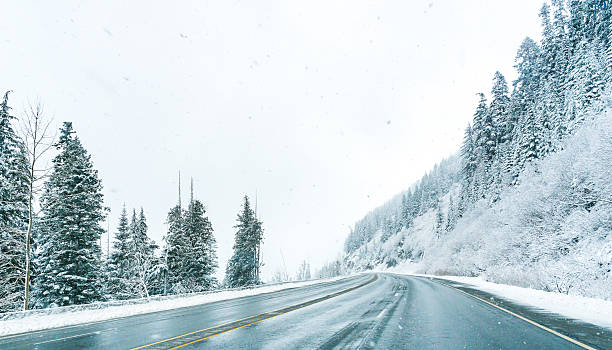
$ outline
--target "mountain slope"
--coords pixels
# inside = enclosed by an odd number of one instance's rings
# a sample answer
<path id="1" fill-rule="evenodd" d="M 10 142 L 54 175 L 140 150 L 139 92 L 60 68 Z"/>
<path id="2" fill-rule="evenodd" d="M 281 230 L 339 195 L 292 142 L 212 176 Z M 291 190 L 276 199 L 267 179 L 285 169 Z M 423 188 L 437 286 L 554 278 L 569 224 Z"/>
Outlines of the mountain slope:
<path id="1" fill-rule="evenodd" d="M 379 267 L 390 267 L 402 261 L 412 262 L 411 270 L 422 273 L 480 276 L 495 282 L 612 300 L 612 173 L 612 99 L 608 98 L 608 109 L 590 119 L 564 142 L 563 149 L 529 165 L 519 176 L 519 184 L 505 189 L 500 195 L 500 199 L 492 203 L 487 198 L 478 201 L 458 219 L 453 229 L 446 231 L 451 199 L 459 196 L 461 184 L 456 175 L 448 177 L 455 180 L 444 193 L 439 193 L 439 204 L 422 212 L 414 218 L 408 228 L 402 228 L 385 239 L 385 226 L 376 229 L 369 240 L 346 255 L 345 262 L 348 268 L 358 270 Z M 400 215 L 402 203 L 397 199 L 374 211 L 363 221 L 380 222 L 390 221 Z M 452 174 L 456 167 L 447 162 L 440 166 L 435 174 L 445 173 L 441 168 Z M 429 180 L 434 182 L 441 179 L 429 176 Z"/>

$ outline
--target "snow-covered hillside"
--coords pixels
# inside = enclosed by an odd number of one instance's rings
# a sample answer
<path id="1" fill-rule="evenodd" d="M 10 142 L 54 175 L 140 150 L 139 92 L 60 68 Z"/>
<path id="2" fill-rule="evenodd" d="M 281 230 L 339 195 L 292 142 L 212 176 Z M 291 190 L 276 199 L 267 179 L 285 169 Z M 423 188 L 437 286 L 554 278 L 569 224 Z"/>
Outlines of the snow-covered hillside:
<path id="1" fill-rule="evenodd" d="M 515 57 L 516 78 L 510 88 L 501 72 L 494 72 L 490 94 L 477 93 L 478 101 L 471 123 L 467 126 L 459 154 L 443 161 L 409 189 L 356 223 L 345 243 L 344 267 L 349 270 L 389 268 L 408 261 L 418 273 L 480 276 L 490 281 L 557 292 L 612 300 L 612 28 L 610 7 L 597 8 L 580 1 L 572 2 L 553 1 L 551 6 L 545 3 L 539 15 L 542 21 L 542 37 L 539 43 L 527 37 L 520 46 Z"/>
<path id="2" fill-rule="evenodd" d="M 455 182 L 441 198 L 439 209 L 433 208 L 416 217 L 409 228 L 405 228 L 383 241 L 383 230 L 378 230 L 376 235 L 365 244 L 348 254 L 345 260 L 349 267 L 359 270 L 377 267 L 391 267 L 401 261 L 413 261 L 413 272 L 445 275 L 480 276 L 489 281 L 539 289 L 612 300 L 612 110 L 609 97 L 607 110 L 589 120 L 574 134 L 565 141 L 563 149 L 531 164 L 520 174 L 518 185 L 506 188 L 500 195 L 500 199 L 492 203 L 487 198 L 479 201 L 458 219 L 454 228 L 450 231 L 438 230 L 438 211 L 444 217 L 448 217 L 450 197 L 458 197 L 460 184 Z"/>

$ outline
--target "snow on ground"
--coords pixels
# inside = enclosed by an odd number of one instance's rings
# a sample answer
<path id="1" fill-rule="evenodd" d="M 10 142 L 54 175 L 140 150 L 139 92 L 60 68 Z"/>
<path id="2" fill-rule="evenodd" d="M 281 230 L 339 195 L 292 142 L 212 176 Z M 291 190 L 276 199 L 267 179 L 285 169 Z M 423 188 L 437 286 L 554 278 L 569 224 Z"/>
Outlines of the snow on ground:
<path id="1" fill-rule="evenodd" d="M 480 277 L 446 276 L 441 276 L 418 274 L 410 272 L 418 269 L 418 264 L 414 264 L 406 263 L 391 269 L 386 269 L 382 271 L 416 276 L 440 278 L 453 282 L 458 282 L 466 284 L 483 291 L 520 304 L 526 305 L 574 319 L 580 320 L 610 329 L 612 329 L 612 301 L 605 300 L 545 291 L 489 282 L 484 280 Z"/>
<path id="2" fill-rule="evenodd" d="M 554 313 L 575 319 L 584 321 L 611 329 L 612 329 L 612 301 L 605 300 L 545 291 L 488 282 L 479 277 L 443 276 L 439 278 L 471 285 L 481 290 L 521 304 L 525 304 Z"/>
<path id="3" fill-rule="evenodd" d="M 273 292 L 291 288 L 301 287 L 348 277 L 343 276 L 329 279 L 285 283 L 240 290 L 228 290 L 164 300 L 155 300 L 140 304 L 129 304 L 117 306 L 112 306 L 102 309 L 96 309 L 62 312 L 50 314 L 35 314 L 20 318 L 0 321 L 0 336 L 53 328 L 107 320 L 117 318 L 162 311 L 226 300 L 247 296 Z"/>

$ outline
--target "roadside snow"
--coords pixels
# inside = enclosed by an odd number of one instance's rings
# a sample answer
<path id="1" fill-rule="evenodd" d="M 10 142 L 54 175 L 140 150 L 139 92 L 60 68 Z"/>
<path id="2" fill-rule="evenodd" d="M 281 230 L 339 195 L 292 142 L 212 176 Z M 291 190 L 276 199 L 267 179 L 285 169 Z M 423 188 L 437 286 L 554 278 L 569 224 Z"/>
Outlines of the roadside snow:
<path id="1" fill-rule="evenodd" d="M 431 277 L 443 279 L 453 282 L 458 282 L 469 285 L 475 288 L 498 296 L 511 301 L 543 310 L 551 313 L 555 313 L 563 316 L 601 326 L 612 330 L 612 301 L 558 293 L 489 282 L 484 280 L 480 277 L 444 276 L 427 275 L 411 273 L 403 273 L 396 270 L 392 272 L 401 274 L 425 277 Z"/>
<path id="2" fill-rule="evenodd" d="M 46 329 L 101 321 L 130 316 L 174 309 L 248 296 L 267 293 L 341 279 L 348 276 L 344 276 L 328 279 L 285 283 L 240 290 L 229 290 L 163 300 L 154 300 L 145 303 L 111 306 L 101 309 L 96 309 L 60 312 L 49 314 L 38 314 L 30 315 L 20 318 L 0 321 L 0 336 L 3 336 Z M 51 313 L 55 309 L 50 309 Z"/>

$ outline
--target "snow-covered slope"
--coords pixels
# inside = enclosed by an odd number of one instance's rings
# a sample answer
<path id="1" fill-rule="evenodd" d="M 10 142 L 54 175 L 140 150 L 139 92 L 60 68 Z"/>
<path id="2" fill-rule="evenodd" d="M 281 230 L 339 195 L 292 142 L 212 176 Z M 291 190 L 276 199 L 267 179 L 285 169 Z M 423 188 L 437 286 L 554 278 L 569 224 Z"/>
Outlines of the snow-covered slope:
<path id="1" fill-rule="evenodd" d="M 406 261 L 412 262 L 412 272 L 445 275 L 479 276 L 488 281 L 544 290 L 612 300 L 612 110 L 609 97 L 607 109 L 587 121 L 572 135 L 565 140 L 563 149 L 530 164 L 520 175 L 518 185 L 504 188 L 498 200 L 492 203 L 487 199 L 479 201 L 465 211 L 451 230 L 440 230 L 440 218 L 448 217 L 451 198 L 457 198 L 460 183 L 453 184 L 448 192 L 439 194 L 439 206 L 419 214 L 409 226 L 390 236 L 383 242 L 381 229 L 365 244 L 347 254 L 345 262 L 348 267 L 357 270 L 379 267 L 387 268 Z"/>

